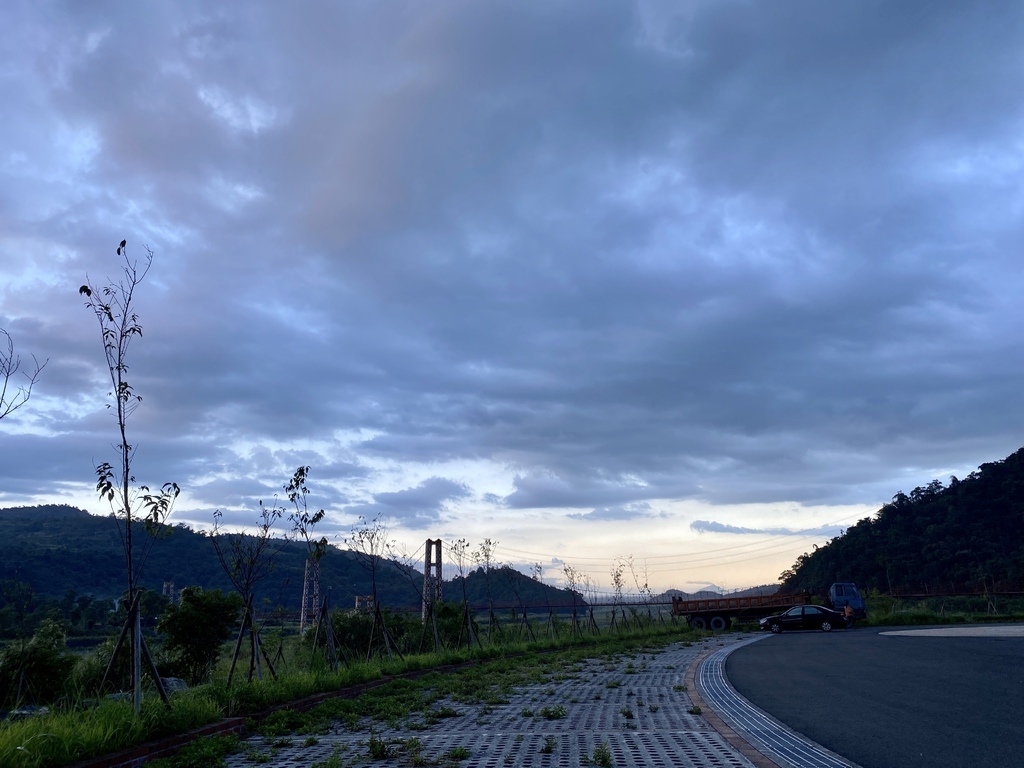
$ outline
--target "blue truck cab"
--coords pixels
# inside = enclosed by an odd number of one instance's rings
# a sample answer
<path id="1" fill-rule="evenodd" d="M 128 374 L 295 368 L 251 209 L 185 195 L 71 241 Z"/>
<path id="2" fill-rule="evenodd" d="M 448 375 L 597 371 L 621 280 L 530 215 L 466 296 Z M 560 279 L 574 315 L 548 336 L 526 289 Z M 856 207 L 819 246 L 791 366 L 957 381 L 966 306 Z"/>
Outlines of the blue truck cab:
<path id="1" fill-rule="evenodd" d="M 866 605 L 855 584 L 838 582 L 830 586 L 828 592 L 828 603 L 834 610 L 843 612 L 848 603 L 856 619 L 866 619 Z"/>

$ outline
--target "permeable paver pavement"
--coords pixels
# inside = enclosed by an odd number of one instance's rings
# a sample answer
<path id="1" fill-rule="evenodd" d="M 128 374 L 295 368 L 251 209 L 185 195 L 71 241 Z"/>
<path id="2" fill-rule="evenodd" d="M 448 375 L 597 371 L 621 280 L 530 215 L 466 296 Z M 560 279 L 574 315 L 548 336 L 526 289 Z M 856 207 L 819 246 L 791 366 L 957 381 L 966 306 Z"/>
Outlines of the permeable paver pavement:
<path id="1" fill-rule="evenodd" d="M 565 680 L 520 688 L 499 705 L 438 702 L 436 707 L 449 706 L 460 714 L 423 729 L 374 727 L 372 738 L 392 746 L 396 756 L 380 760 L 371 759 L 369 723 L 363 724 L 364 730 L 348 730 L 340 723 L 314 741 L 299 735 L 267 742 L 258 736 L 247 740 L 242 751 L 226 759 L 228 768 L 249 768 L 257 764 L 279 767 L 312 766 L 338 756 L 332 763 L 342 766 L 410 766 L 409 752 L 401 753 L 402 745 L 418 739 L 419 755 L 430 763 L 492 768 L 512 767 L 573 768 L 584 765 L 601 745 L 606 745 L 614 766 L 741 768 L 753 766 L 698 714 L 690 713 L 693 704 L 685 688 L 687 671 L 705 651 L 735 643 L 741 637 L 728 635 L 691 645 L 675 644 L 662 650 L 587 661 Z M 453 749 L 469 757 L 448 761 L 444 757 Z M 545 709 L 558 716 L 551 719 L 540 714 Z"/>

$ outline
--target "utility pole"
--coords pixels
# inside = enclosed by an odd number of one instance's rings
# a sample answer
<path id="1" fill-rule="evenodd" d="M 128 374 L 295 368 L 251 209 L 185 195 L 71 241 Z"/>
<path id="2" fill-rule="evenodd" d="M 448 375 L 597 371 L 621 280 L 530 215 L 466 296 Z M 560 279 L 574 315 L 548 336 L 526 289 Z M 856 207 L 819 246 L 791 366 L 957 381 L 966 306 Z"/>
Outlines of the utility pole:
<path id="1" fill-rule="evenodd" d="M 425 545 L 424 580 L 422 610 L 422 620 L 426 621 L 433 605 L 442 601 L 442 552 L 441 548 L 442 540 L 427 539 Z"/>

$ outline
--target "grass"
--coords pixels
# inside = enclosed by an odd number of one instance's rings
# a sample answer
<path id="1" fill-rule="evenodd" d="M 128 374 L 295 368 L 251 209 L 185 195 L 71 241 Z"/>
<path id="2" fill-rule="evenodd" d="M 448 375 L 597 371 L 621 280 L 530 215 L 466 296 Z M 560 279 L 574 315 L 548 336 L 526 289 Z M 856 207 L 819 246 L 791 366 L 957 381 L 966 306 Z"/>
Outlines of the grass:
<path id="1" fill-rule="evenodd" d="M 197 690 L 175 695 L 169 712 L 157 699 L 144 701 L 141 715 L 137 718 L 130 703 L 105 700 L 95 707 L 57 709 L 49 714 L 4 724 L 0 729 L 0 755 L 5 755 L 5 765 L 20 768 L 38 768 L 65 765 L 87 757 L 107 754 L 152 739 L 183 732 L 220 719 L 224 714 L 215 699 Z"/>
<path id="2" fill-rule="evenodd" d="M 562 706 L 556 706 L 554 707 L 544 707 L 539 711 L 539 715 L 545 719 L 550 720 L 555 720 L 565 718 L 567 714 L 566 708 Z"/>
<path id="3" fill-rule="evenodd" d="M 451 761 L 459 761 L 468 759 L 470 756 L 470 751 L 465 747 L 460 746 L 458 747 L 454 747 L 448 750 L 445 754 L 445 758 Z"/>
<path id="4" fill-rule="evenodd" d="M 223 763 L 223 757 L 239 750 L 239 739 L 232 735 L 199 739 L 187 745 L 172 757 L 158 759 L 146 763 L 147 768 L 219 768 Z"/>
<path id="5" fill-rule="evenodd" d="M 298 733 L 310 746 L 336 722 L 353 729 L 367 729 L 370 723 L 427 727 L 443 719 L 462 716 L 458 709 L 444 702 L 494 705 L 507 703 L 510 692 L 519 687 L 567 679 L 579 671 L 581 662 L 596 653 L 606 656 L 655 647 L 679 640 L 680 628 L 668 626 L 629 634 L 566 638 L 559 642 L 549 639 L 534 643 L 415 656 L 394 662 L 357 663 L 334 672 L 325 669 L 287 672 L 279 679 L 237 683 L 229 689 L 222 683 L 207 684 L 173 696 L 170 712 L 156 699 L 145 699 L 141 717 L 136 718 L 129 703 L 104 700 L 97 706 L 56 708 L 48 715 L 0 724 L 0 754 L 5 768 L 51 768 L 114 752 L 151 739 L 181 733 L 226 717 L 257 712 L 312 695 L 442 665 L 479 662 L 454 672 L 428 671 L 416 680 L 394 679 L 351 699 L 331 698 L 304 714 L 280 708 L 263 721 L 258 731 L 268 739 Z M 203 738 L 194 765 L 218 765 L 216 750 L 228 743 Z M 566 715 L 564 706 L 548 706 L 538 711 L 540 716 L 555 720 Z M 156 763 L 167 768 L 191 763 Z"/>
<path id="6" fill-rule="evenodd" d="M 581 761 L 585 764 L 600 766 L 600 768 L 612 768 L 613 764 L 613 757 L 607 742 L 604 741 L 597 745 L 591 756 L 583 756 Z"/>

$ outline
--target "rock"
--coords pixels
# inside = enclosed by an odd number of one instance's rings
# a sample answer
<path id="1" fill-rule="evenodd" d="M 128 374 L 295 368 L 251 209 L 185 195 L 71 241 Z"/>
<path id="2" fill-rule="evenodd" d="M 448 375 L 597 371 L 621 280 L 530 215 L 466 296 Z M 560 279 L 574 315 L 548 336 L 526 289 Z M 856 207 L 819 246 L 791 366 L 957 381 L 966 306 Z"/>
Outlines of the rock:
<path id="1" fill-rule="evenodd" d="M 165 691 L 169 694 L 175 693 L 188 690 L 188 685 L 183 679 L 174 677 L 161 677 L 160 679 Z"/>
<path id="2" fill-rule="evenodd" d="M 48 714 L 50 711 L 48 707 L 39 705 L 26 705 L 14 710 L 10 711 L 7 716 L 9 720 L 18 720 L 36 716 Z"/>

